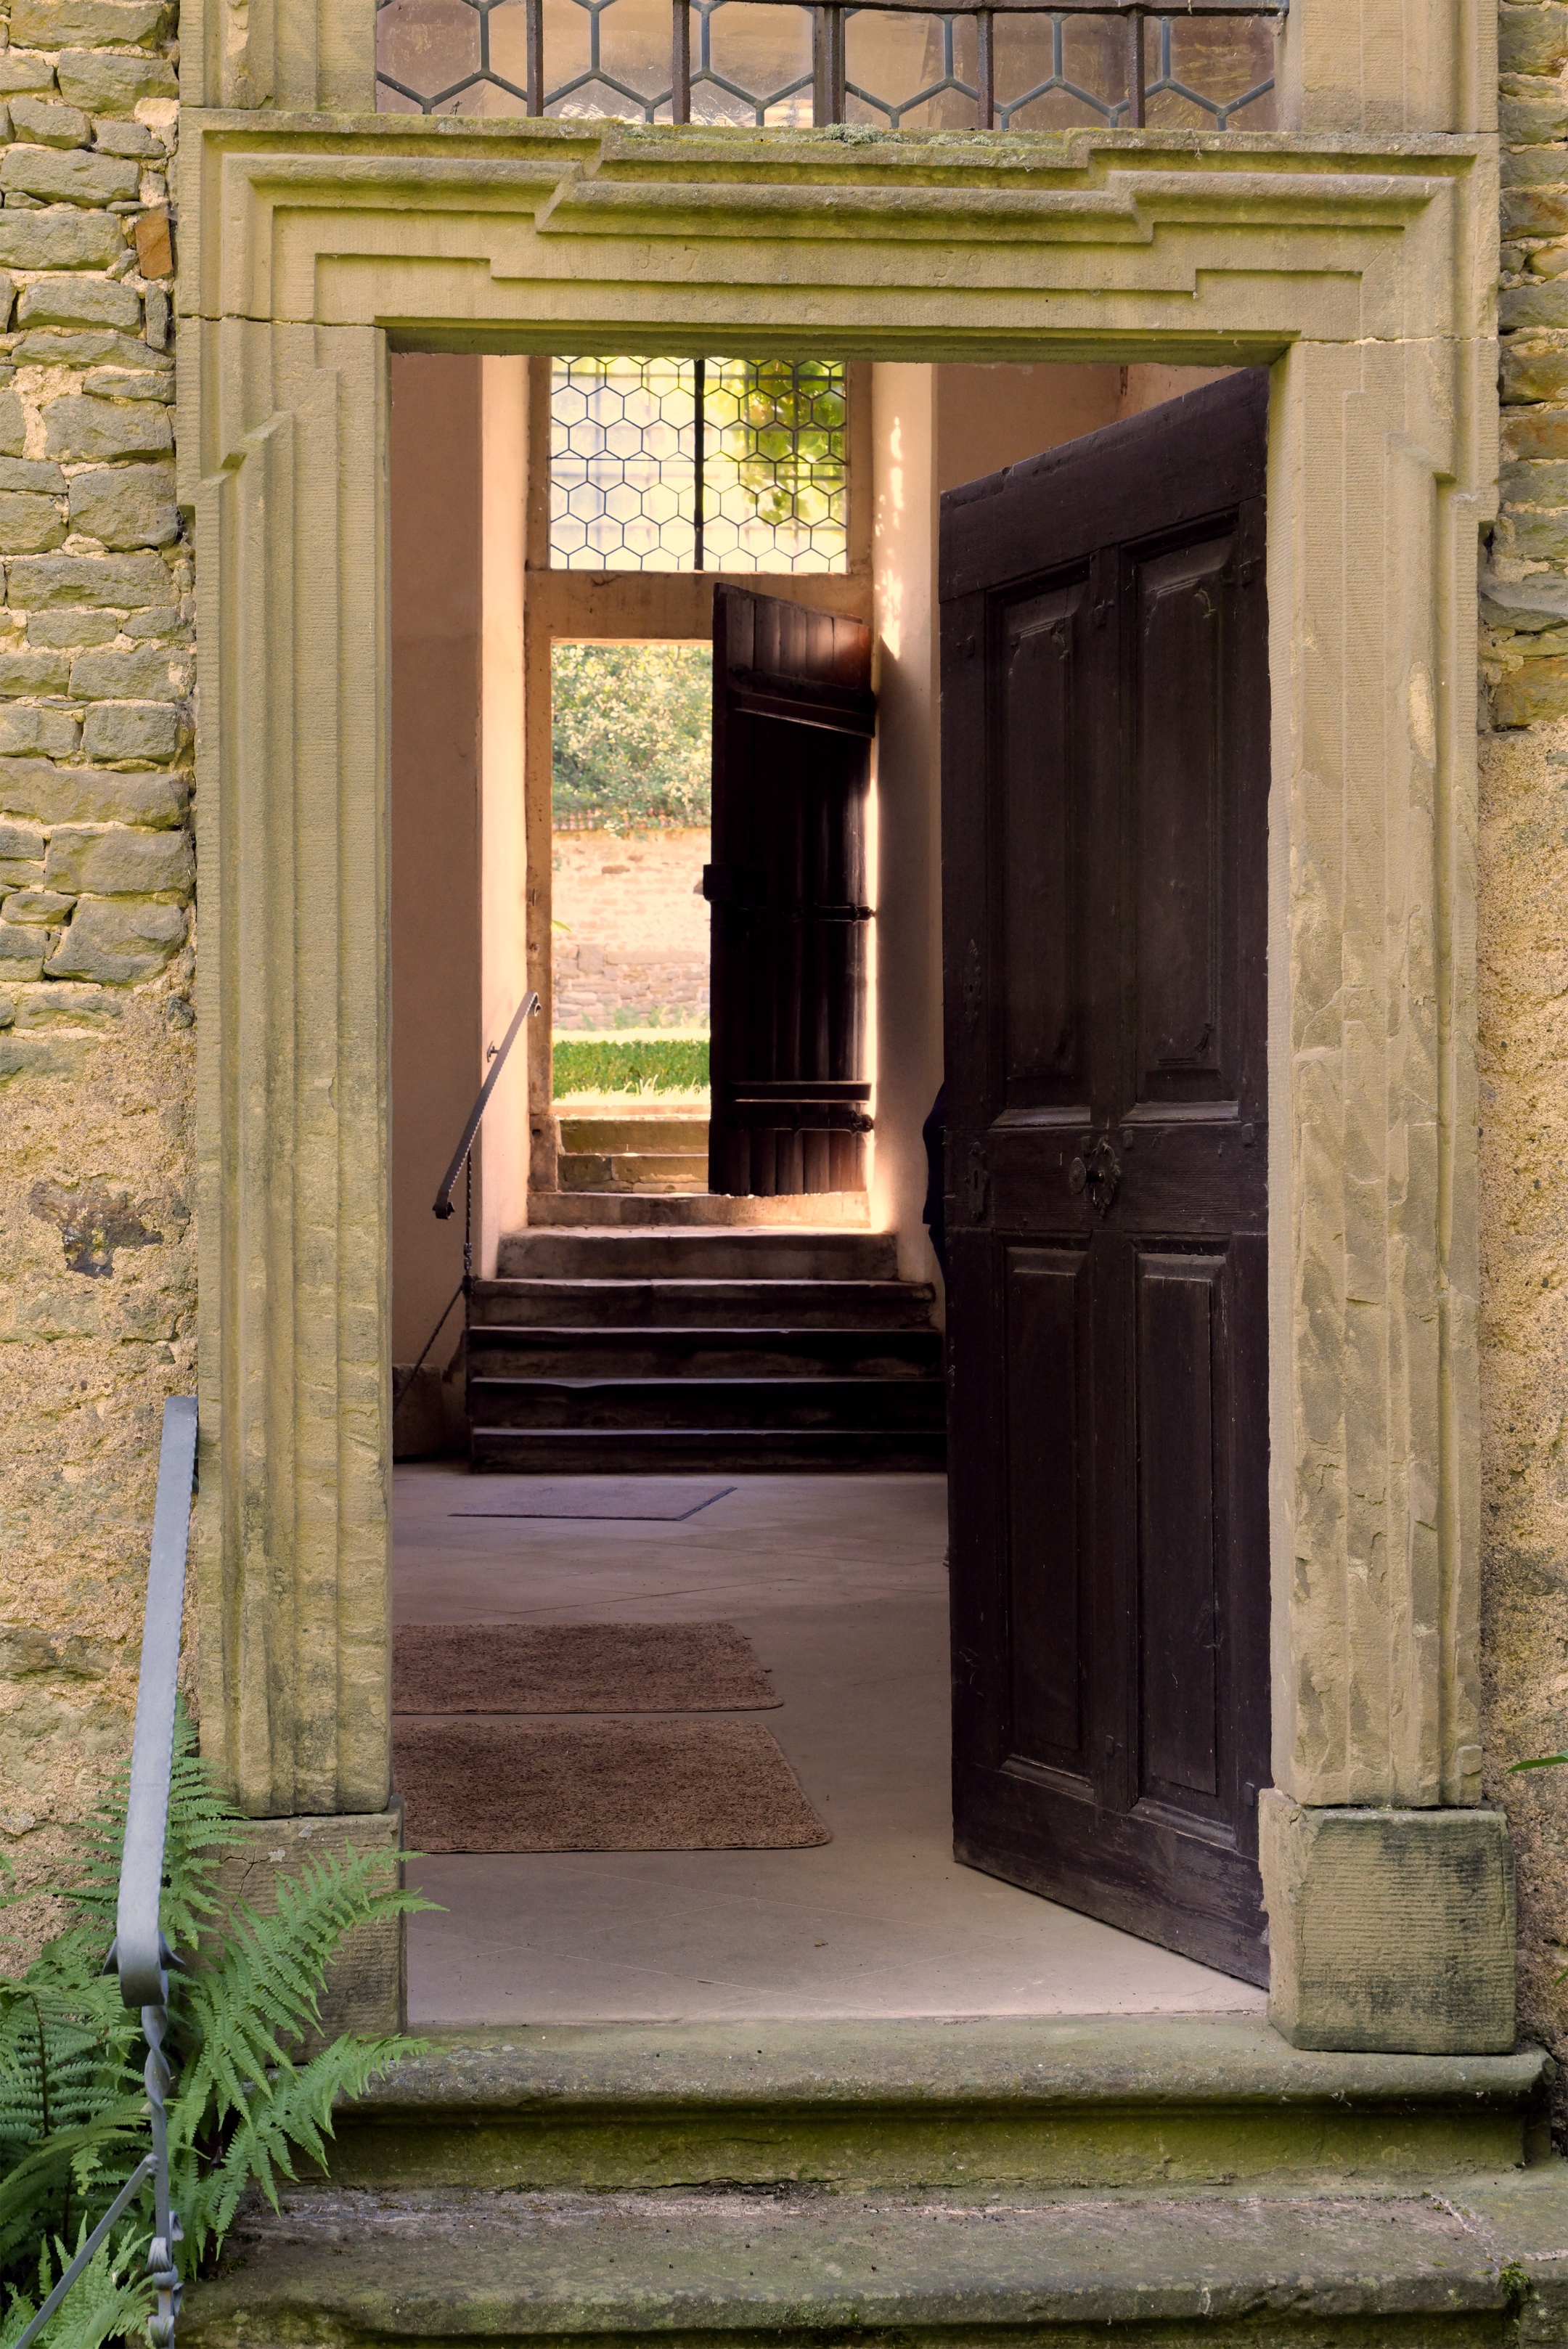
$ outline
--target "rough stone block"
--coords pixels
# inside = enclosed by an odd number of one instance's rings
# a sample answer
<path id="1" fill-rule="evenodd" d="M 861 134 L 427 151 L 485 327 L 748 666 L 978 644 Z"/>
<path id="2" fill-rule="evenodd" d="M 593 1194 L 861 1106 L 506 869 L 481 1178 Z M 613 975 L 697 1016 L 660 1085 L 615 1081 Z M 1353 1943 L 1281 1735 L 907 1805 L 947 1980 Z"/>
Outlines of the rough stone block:
<path id="1" fill-rule="evenodd" d="M 1495 555 L 1561 564 L 1568 563 L 1568 508 L 1554 509 L 1510 507 L 1504 510 L 1494 535 Z"/>
<path id="2" fill-rule="evenodd" d="M 1272 1788 L 1260 1796 L 1260 1849 L 1271 1949 L 1270 2023 L 1293 2045 L 1318 2050 L 1462 2054 L 1509 2052 L 1514 2045 L 1515 1879 L 1506 1819 L 1500 1813 L 1479 1809 L 1410 1810 L 1304 1807 Z"/>
<path id="3" fill-rule="evenodd" d="M 167 454 L 172 448 L 171 419 L 166 409 L 145 402 L 120 405 L 88 396 L 67 395 L 51 403 L 45 413 L 47 452 L 51 458 L 89 460 L 136 454 Z"/>
<path id="4" fill-rule="evenodd" d="M 1548 89 L 1539 96 L 1507 95 L 1500 101 L 1499 119 L 1501 135 L 1506 146 L 1537 145 L 1543 146 L 1562 140 L 1568 132 L 1568 106 L 1561 96 Z"/>
<path id="5" fill-rule="evenodd" d="M 1509 189 L 1503 196 L 1501 216 L 1504 233 L 1513 236 L 1554 236 L 1568 233 L 1568 192 L 1532 188 Z"/>
<path id="6" fill-rule="evenodd" d="M 1568 460 L 1522 460 L 1504 464 L 1499 482 L 1503 500 L 1515 506 L 1568 507 Z"/>
<path id="7" fill-rule="evenodd" d="M 0 654 L 0 696 L 63 694 L 68 689 L 69 660 L 64 654 L 39 650 Z"/>
<path id="8" fill-rule="evenodd" d="M 109 761 L 140 761 L 162 762 L 172 760 L 179 749 L 180 726 L 176 710 L 167 702 L 145 703 L 107 703 L 95 706 L 87 712 L 82 746 L 88 757 Z"/>
<path id="9" fill-rule="evenodd" d="M 1521 667 L 1506 674 L 1491 690 L 1493 722 L 1501 730 L 1523 727 L 1568 714 L 1568 657 L 1557 656 L 1527 658 Z"/>
<path id="10" fill-rule="evenodd" d="M 47 58 L 24 54 L 15 50 L 0 51 L 0 95 L 8 96 L 18 91 L 51 92 L 56 87 L 55 70 Z"/>
<path id="11" fill-rule="evenodd" d="M 18 981 L 36 978 L 41 975 L 47 944 L 47 934 L 32 926 L 12 925 L 0 916 L 0 964 L 8 980 Z"/>
<path id="12" fill-rule="evenodd" d="M 18 395 L 10 391 L 0 391 L 0 450 L 8 455 L 20 456 L 26 445 L 26 419 Z"/>
<path id="13" fill-rule="evenodd" d="M 59 90 L 67 99 L 94 114 L 130 113 L 139 99 L 176 96 L 178 78 L 171 62 L 161 56 L 109 54 L 91 50 L 68 50 L 59 56 L 57 68 Z"/>
<path id="14" fill-rule="evenodd" d="M 57 554 L 17 558 L 6 564 L 7 599 L 13 609 L 30 612 L 52 606 L 78 605 L 122 609 L 140 608 L 167 599 L 170 589 L 169 569 L 156 554 L 129 554 L 98 557 Z"/>
<path id="15" fill-rule="evenodd" d="M 189 892 L 195 876 L 193 843 L 188 832 L 148 831 L 114 826 L 57 829 L 52 834 L 46 861 L 46 886 L 98 896 L 139 895 Z"/>
<path id="16" fill-rule="evenodd" d="M 1535 633 L 1568 624 L 1568 578 L 1546 574 L 1533 574 L 1520 582 L 1503 582 L 1489 572 L 1480 580 L 1480 611 L 1488 625 L 1523 633 Z"/>
<path id="17" fill-rule="evenodd" d="M 46 757 L 72 757 L 78 748 L 78 719 L 73 712 L 14 703 L 0 708 L 0 756 L 33 755 Z"/>
<path id="18" fill-rule="evenodd" d="M 40 760 L 0 759 L 0 810 L 36 819 L 47 826 L 74 823 L 124 823 L 150 828 L 169 829 L 182 824 L 189 807 L 190 779 L 186 774 L 163 771 L 120 773 L 85 766 L 59 768 Z"/>
<path id="19" fill-rule="evenodd" d="M 7 895 L 0 908 L 0 917 L 14 924 L 57 926 L 67 916 L 76 901 L 75 897 L 46 887 L 35 887 L 16 891 Z"/>
<path id="20" fill-rule="evenodd" d="M 322 1858 L 343 1860 L 348 1853 L 400 1855 L 403 1842 L 401 1800 L 394 1796 L 391 1807 L 380 1814 L 279 1817 L 257 1821 L 242 1845 L 223 1859 L 217 1889 L 225 1911 L 244 1903 L 260 1917 L 275 1914 L 278 1880 L 296 1877 L 306 1863 Z M 328 1974 L 320 2003 L 321 2034 L 307 2044 L 312 2048 L 342 2033 L 390 2036 L 407 2027 L 403 1920 L 393 1919 L 358 1928 L 348 1937 Z"/>
<path id="21" fill-rule="evenodd" d="M 53 464 L 14 457 L 0 457 L 0 491 L 23 491 L 41 493 L 63 499 L 67 492 L 67 478 L 62 468 Z"/>
<path id="22" fill-rule="evenodd" d="M 144 157 L 155 154 L 161 160 L 165 151 L 146 126 L 136 120 L 115 120 L 99 118 L 94 125 L 94 142 L 99 152 L 123 156 Z"/>
<path id="23" fill-rule="evenodd" d="M 93 207 L 119 201 L 135 200 L 140 185 L 140 172 L 134 160 L 97 155 L 82 150 L 61 150 L 12 145 L 0 159 L 0 187 L 8 195 L 16 191 L 35 196 L 46 203 L 67 202 Z"/>
<path id="24" fill-rule="evenodd" d="M 36 280 L 23 288 L 16 308 L 17 326 L 82 324 L 115 327 L 135 334 L 141 325 L 141 302 L 134 290 L 119 282 L 78 275 L 56 275 Z"/>
<path id="25" fill-rule="evenodd" d="M 163 0 L 14 0 L 11 19 L 11 40 L 16 46 L 54 51 L 74 47 L 111 47 L 133 48 L 155 40 L 166 26 L 170 12 Z"/>
<path id="26" fill-rule="evenodd" d="M 17 1030 L 37 1030 L 63 1024 L 109 1028 L 123 1019 L 124 999 L 97 985 L 56 980 L 31 992 L 14 996 L 14 1024 Z"/>
<path id="27" fill-rule="evenodd" d="M 93 366 L 84 378 L 84 390 L 103 398 L 172 401 L 174 386 L 172 371 L 155 353 L 142 346 L 138 346 L 140 362 L 137 367 Z M 154 304 L 160 298 L 153 289 L 145 296 L 149 304 Z"/>
<path id="28" fill-rule="evenodd" d="M 67 150 L 88 146 L 91 136 L 91 124 L 84 112 L 72 106 L 50 102 L 41 98 L 17 95 L 11 102 L 10 109 L 14 135 L 18 140 Z"/>
<path id="29" fill-rule="evenodd" d="M 127 465 L 95 470 L 72 475 L 69 490 L 69 520 L 71 531 L 84 533 L 114 549 L 171 544 L 179 539 L 180 528 L 173 468 L 158 465 Z"/>
<path id="30" fill-rule="evenodd" d="M 1515 410 L 1503 415 L 1503 449 L 1509 457 L 1521 460 L 1553 460 L 1568 458 L 1568 414 L 1541 410 Z"/>
<path id="31" fill-rule="evenodd" d="M 83 898 L 46 967 L 48 977 L 83 978 L 108 984 L 124 984 L 151 977 L 166 965 L 184 941 L 187 916 L 181 906 L 153 900 Z"/>
<path id="32" fill-rule="evenodd" d="M 33 861 L 0 856 L 0 887 L 25 888 L 43 885 L 44 867 L 42 860 Z"/>
<path id="33" fill-rule="evenodd" d="M 1501 388 L 1503 402 L 1551 402 L 1568 398 L 1568 350 L 1551 348 L 1520 351 L 1506 343 L 1501 352 Z"/>
<path id="34" fill-rule="evenodd" d="M 130 650 L 103 650 L 80 654 L 71 667 L 71 690 L 83 700 L 136 699 L 140 700 L 173 700 L 182 698 L 184 684 L 182 661 L 166 647 L 148 645 Z M 181 674 L 171 676 L 171 667 L 177 667 Z"/>
<path id="35" fill-rule="evenodd" d="M 171 216 L 167 207 L 161 206 L 142 215 L 137 220 L 135 233 L 139 269 L 145 279 L 171 279 L 175 273 Z"/>
<path id="36" fill-rule="evenodd" d="M 0 818 L 0 859 L 11 860 L 17 859 L 41 860 L 45 855 L 47 844 L 46 835 L 42 828 Z"/>
<path id="37" fill-rule="evenodd" d="M 113 329 L 99 327 L 34 328 L 23 332 L 11 355 L 16 365 L 57 365 L 82 368 L 98 367 L 101 363 L 155 365 L 152 354 L 138 340 Z M 167 375 L 155 390 L 140 396 L 166 397 L 169 387 Z"/>
<path id="38" fill-rule="evenodd" d="M 66 606 L 56 610 L 34 611 L 27 618 L 26 636 L 29 647 L 68 648 L 102 646 L 112 642 L 121 630 L 122 622 L 114 613 Z"/>
<path id="39" fill-rule="evenodd" d="M 27 492 L 0 492 L 0 553 L 27 554 L 42 552 L 59 545 L 67 533 L 58 502 L 51 497 Z"/>
<path id="40" fill-rule="evenodd" d="M 1568 285 L 1550 279 L 1543 282 L 1504 289 L 1499 296 L 1499 325 L 1504 333 L 1531 328 L 1560 329 L 1568 326 Z"/>
<path id="41" fill-rule="evenodd" d="M 140 642 L 149 642 L 156 638 L 170 640 L 175 658 L 188 653 L 193 640 L 192 632 L 175 605 L 127 614 L 121 623 L 121 634 Z"/>
<path id="42" fill-rule="evenodd" d="M 1504 5 L 1499 10 L 1499 69 L 1509 73 L 1552 76 L 1559 75 L 1568 56 L 1568 9 L 1552 0 L 1552 5 L 1514 6 Z"/>
<path id="43" fill-rule="evenodd" d="M 102 212 L 85 212 L 71 204 L 35 211 L 5 209 L 0 212 L 0 267 L 34 271 L 78 268 L 99 269 L 109 267 L 126 250 L 117 217 Z"/>

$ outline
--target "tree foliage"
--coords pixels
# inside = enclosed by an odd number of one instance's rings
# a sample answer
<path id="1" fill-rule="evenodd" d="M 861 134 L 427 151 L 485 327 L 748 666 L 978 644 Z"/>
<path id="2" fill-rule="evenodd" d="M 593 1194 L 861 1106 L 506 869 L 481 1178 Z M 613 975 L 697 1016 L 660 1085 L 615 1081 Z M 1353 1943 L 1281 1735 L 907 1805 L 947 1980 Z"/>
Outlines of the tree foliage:
<path id="1" fill-rule="evenodd" d="M 678 644 L 616 645 L 561 644 L 553 647 L 553 804 L 557 816 L 594 817 L 610 832 L 628 832 L 640 824 L 709 823 L 711 806 L 711 654 L 707 647 Z"/>

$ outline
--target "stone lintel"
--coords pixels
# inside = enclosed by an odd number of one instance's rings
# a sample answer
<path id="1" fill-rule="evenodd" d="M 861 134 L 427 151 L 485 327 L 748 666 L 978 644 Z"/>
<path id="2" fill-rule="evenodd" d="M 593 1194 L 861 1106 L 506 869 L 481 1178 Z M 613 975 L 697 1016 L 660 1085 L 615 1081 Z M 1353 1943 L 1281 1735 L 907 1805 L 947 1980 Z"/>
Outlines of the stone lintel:
<path id="1" fill-rule="evenodd" d="M 1428 2054 L 1486 2054 L 1510 2051 L 1515 2037 L 1515 1889 L 1506 1817 L 1490 1809 L 1307 1807 L 1271 1789 L 1260 1797 L 1260 1851 L 1271 1943 L 1270 2022 L 1293 2046 L 1304 2049 Z"/>

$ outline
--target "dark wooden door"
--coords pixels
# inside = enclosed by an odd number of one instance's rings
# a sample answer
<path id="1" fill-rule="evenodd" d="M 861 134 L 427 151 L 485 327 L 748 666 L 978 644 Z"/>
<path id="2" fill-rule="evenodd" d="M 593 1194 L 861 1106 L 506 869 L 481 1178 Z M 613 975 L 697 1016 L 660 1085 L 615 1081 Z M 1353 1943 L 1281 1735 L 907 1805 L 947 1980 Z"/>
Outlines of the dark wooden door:
<path id="1" fill-rule="evenodd" d="M 861 623 L 720 585 L 713 599 L 712 858 L 702 883 L 711 908 L 711 1087 L 710 1189 L 759 1196 L 857 1190 L 864 1186 L 864 1135 L 870 1128 L 867 1046 L 867 923 L 865 824 L 874 717 L 868 629 Z"/>
<path id="2" fill-rule="evenodd" d="M 1265 375 L 1251 370 L 945 496 L 941 514 L 943 804 L 955 1845 L 959 1858 L 1257 1983 L 1268 1979 L 1256 1855 L 1257 1795 L 1268 1765 L 1268 1580 L 1265 1252 L 1265 875 L 1269 721 L 1264 565 Z"/>

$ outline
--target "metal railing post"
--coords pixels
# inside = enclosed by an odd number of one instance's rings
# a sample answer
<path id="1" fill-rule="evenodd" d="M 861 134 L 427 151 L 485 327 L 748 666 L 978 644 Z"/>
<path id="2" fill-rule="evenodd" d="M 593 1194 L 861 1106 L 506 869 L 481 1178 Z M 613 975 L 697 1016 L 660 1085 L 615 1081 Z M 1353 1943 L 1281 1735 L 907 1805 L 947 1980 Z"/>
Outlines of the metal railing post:
<path id="1" fill-rule="evenodd" d="M 1141 10 L 1135 8 L 1127 13 L 1127 127 L 1142 129 L 1146 126 L 1145 105 L 1146 71 L 1145 61 L 1145 16 Z"/>
<path id="2" fill-rule="evenodd" d="M 525 67 L 526 111 L 529 118 L 541 118 L 545 110 L 543 0 L 525 0 Z"/>
<path id="3" fill-rule="evenodd" d="M 981 8 L 976 15 L 977 48 L 977 127 L 982 130 L 993 129 L 995 117 L 994 14 L 991 8 Z"/>
<path id="4" fill-rule="evenodd" d="M 813 75 L 814 128 L 843 122 L 846 114 L 844 6 L 828 0 L 826 5 L 816 5 L 813 12 Z"/>

